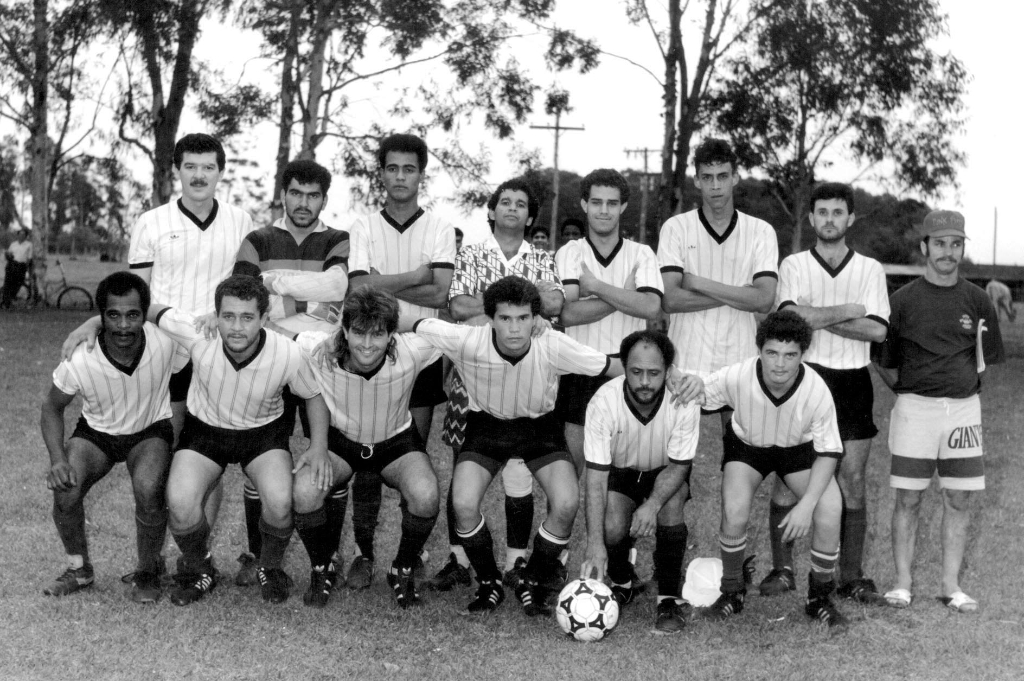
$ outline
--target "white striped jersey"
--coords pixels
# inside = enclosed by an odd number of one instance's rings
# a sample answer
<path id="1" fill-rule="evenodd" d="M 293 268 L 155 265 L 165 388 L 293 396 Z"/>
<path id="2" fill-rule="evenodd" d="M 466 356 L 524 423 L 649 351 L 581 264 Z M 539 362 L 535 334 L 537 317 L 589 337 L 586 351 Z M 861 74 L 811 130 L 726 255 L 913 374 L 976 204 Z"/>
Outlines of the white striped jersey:
<path id="1" fill-rule="evenodd" d="M 53 384 L 62 392 L 68 395 L 82 394 L 83 401 L 82 414 L 89 426 L 100 432 L 112 435 L 127 435 L 139 433 L 157 421 L 171 417 L 169 397 L 169 381 L 171 374 L 183 368 L 188 361 L 187 353 L 154 325 L 147 322 L 143 325 L 144 339 L 140 354 L 131 366 L 126 367 L 115 362 L 106 351 L 102 331 L 94 351 L 88 352 L 84 344 L 77 347 L 69 360 L 62 361 L 53 373 Z"/>
<path id="2" fill-rule="evenodd" d="M 753 447 L 791 447 L 812 441 L 816 452 L 837 456 L 843 451 L 833 399 L 830 391 L 822 378 L 811 368 L 802 364 L 792 388 L 780 398 L 775 398 L 763 381 L 760 357 L 752 357 L 742 362 L 728 366 L 713 373 L 705 381 L 705 410 L 715 410 L 728 405 L 735 410 L 731 418 L 734 431 L 741 441 Z"/>
<path id="3" fill-rule="evenodd" d="M 619 242 L 606 259 L 602 256 L 588 238 L 570 241 L 558 250 L 555 257 L 558 272 L 564 286 L 578 285 L 583 263 L 599 280 L 623 289 L 634 265 L 638 265 L 635 277 L 636 290 L 640 292 L 652 292 L 662 297 L 664 289 L 657 258 L 652 249 L 647 245 L 620 238 Z M 631 333 L 646 328 L 647 320 L 616 310 L 601 320 L 582 325 L 566 326 L 565 333 L 577 341 L 605 353 L 617 356 L 622 339 Z"/>
<path id="4" fill-rule="evenodd" d="M 411 423 L 409 404 L 416 377 L 425 368 L 440 358 L 442 354 L 425 340 L 413 334 L 403 333 L 394 335 L 395 359 L 386 357 L 381 365 L 369 374 L 354 373 L 343 369 L 335 359 L 328 365 L 309 360 L 317 381 L 331 414 L 331 424 L 350 440 L 362 444 L 379 443 L 398 434 L 408 428 Z M 324 340 L 332 338 L 335 334 L 316 332 L 303 332 L 295 339 L 306 352 L 311 352 Z"/>
<path id="5" fill-rule="evenodd" d="M 670 402 L 670 396 L 664 391 L 653 411 L 646 417 L 642 416 L 627 398 L 625 376 L 618 376 L 601 386 L 588 404 L 584 432 L 584 453 L 588 468 L 607 470 L 611 468 L 626 468 L 643 471 L 655 470 L 671 463 L 690 463 L 695 456 L 700 428 L 700 407 L 694 402 L 676 408 Z"/>
<path id="6" fill-rule="evenodd" d="M 287 385 L 298 398 L 308 399 L 320 394 L 316 379 L 302 350 L 295 342 L 281 335 L 261 330 L 259 344 L 255 353 L 242 363 L 236 362 L 228 355 L 221 338 L 206 339 L 194 330 L 195 316 L 169 308 L 158 315 L 157 324 L 188 351 L 193 363 L 193 376 L 187 399 L 188 411 L 205 424 L 221 428 L 237 430 L 251 429 L 269 424 L 284 413 L 282 391 Z"/>
<path id="7" fill-rule="evenodd" d="M 658 257 L 662 272 L 690 273 L 732 286 L 749 286 L 757 278 L 767 276 L 777 278 L 778 246 L 774 230 L 768 223 L 738 211 L 734 212 L 733 221 L 720 237 L 708 223 L 700 208 L 668 219 L 662 227 L 659 238 Z M 724 305 L 712 309 L 671 315 L 669 333 L 678 353 L 676 364 L 684 371 L 704 374 L 758 354 L 755 343 L 756 321 L 754 313 L 742 311 Z"/>
<path id="8" fill-rule="evenodd" d="M 384 276 L 413 271 L 426 263 L 432 269 L 454 269 L 456 254 L 454 228 L 447 220 L 421 209 L 404 224 L 397 223 L 385 210 L 359 217 L 350 229 L 351 252 L 349 258 L 349 279 L 370 273 L 371 267 Z M 438 315 L 438 309 L 415 305 L 399 299 L 400 313 L 419 318 L 432 318 Z"/>
<path id="9" fill-rule="evenodd" d="M 416 322 L 415 331 L 452 360 L 464 382 L 469 398 L 469 410 L 482 411 L 504 420 L 523 417 L 536 418 L 553 411 L 559 383 L 559 376 L 572 373 L 593 376 L 603 375 L 610 361 L 606 355 L 583 345 L 557 332 L 548 331 L 532 339 L 528 352 L 517 358 L 510 358 L 498 350 L 493 329 L 490 325 L 469 327 L 452 324 L 434 319 L 426 319 Z"/>
<path id="10" fill-rule="evenodd" d="M 152 302 L 170 306 L 195 315 L 209 314 L 215 312 L 214 293 L 217 285 L 232 273 L 236 255 L 243 240 L 255 227 L 249 214 L 239 208 L 214 201 L 214 209 L 205 221 L 201 221 L 184 207 L 180 199 L 143 213 L 133 229 L 128 258 L 130 269 L 153 267 L 150 280 Z"/>
<path id="11" fill-rule="evenodd" d="M 779 310 L 797 303 L 821 308 L 850 303 L 864 304 L 868 317 L 888 327 L 890 308 L 885 275 L 881 264 L 877 261 L 849 250 L 845 259 L 834 269 L 813 249 L 787 256 L 779 268 L 780 280 L 777 297 Z M 858 369 L 870 364 L 870 342 L 845 338 L 825 328 L 814 331 L 811 345 L 802 360 L 834 369 Z"/>

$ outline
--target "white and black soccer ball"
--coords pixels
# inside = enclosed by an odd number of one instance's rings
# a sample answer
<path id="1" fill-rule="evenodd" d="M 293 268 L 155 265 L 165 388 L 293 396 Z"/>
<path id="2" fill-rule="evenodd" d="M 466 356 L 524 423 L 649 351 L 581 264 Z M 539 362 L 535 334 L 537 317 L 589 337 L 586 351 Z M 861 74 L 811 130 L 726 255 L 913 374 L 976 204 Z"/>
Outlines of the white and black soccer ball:
<path id="1" fill-rule="evenodd" d="M 570 581 L 559 594 L 555 611 L 556 619 L 563 632 L 579 641 L 588 642 L 599 641 L 615 628 L 619 615 L 619 606 L 608 586 L 602 582 L 592 579 Z"/>

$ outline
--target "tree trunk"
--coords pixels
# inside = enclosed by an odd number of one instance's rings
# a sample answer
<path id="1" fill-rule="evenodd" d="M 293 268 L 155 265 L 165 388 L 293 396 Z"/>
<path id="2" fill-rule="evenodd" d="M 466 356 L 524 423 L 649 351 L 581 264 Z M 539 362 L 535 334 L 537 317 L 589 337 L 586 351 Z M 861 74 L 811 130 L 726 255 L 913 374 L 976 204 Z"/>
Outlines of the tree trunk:
<path id="1" fill-rule="evenodd" d="M 663 89 L 663 143 L 661 157 L 662 162 L 658 196 L 658 221 L 659 225 L 674 214 L 676 186 L 673 163 L 676 137 L 676 112 L 678 101 L 678 78 L 685 79 L 686 73 L 677 74 L 678 64 L 685 61 L 682 44 L 681 27 L 682 13 L 681 0 L 669 0 L 669 46 L 665 53 L 665 79 Z"/>
<path id="2" fill-rule="evenodd" d="M 275 221 L 283 216 L 283 206 L 280 199 L 283 188 L 282 178 L 285 166 L 291 159 L 291 134 L 294 123 L 295 89 L 295 69 L 298 56 L 298 36 L 302 5 L 298 0 L 293 0 L 290 11 L 289 24 L 289 31 L 282 62 L 281 95 L 281 111 L 279 125 L 279 140 L 276 161 L 275 183 L 271 203 L 271 219 Z"/>
<path id="3" fill-rule="evenodd" d="M 326 46 L 333 29 L 333 19 L 337 3 L 335 0 L 321 0 L 317 5 L 317 14 L 312 28 L 309 61 L 309 80 L 306 105 L 303 109 L 302 144 L 298 158 L 315 160 L 315 149 L 319 142 L 317 134 L 320 118 L 320 104 L 323 94 L 323 82 Z"/>
<path id="4" fill-rule="evenodd" d="M 32 125 L 30 146 L 33 244 L 34 255 L 45 262 L 47 252 L 49 225 L 49 194 L 51 145 L 48 136 L 49 35 L 48 0 L 33 0 L 34 31 L 33 36 L 34 67 L 32 77 Z"/>

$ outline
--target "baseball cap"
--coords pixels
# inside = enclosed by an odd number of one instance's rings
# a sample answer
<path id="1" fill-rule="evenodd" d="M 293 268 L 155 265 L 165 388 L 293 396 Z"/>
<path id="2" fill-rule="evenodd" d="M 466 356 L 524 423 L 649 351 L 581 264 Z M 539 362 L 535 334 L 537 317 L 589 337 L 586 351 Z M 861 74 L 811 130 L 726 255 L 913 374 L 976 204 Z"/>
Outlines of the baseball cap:
<path id="1" fill-rule="evenodd" d="M 967 238 L 965 231 L 965 217 L 957 211 L 943 210 L 936 210 L 929 213 L 924 219 L 922 230 L 924 237 L 934 237 L 957 236 Z"/>
<path id="2" fill-rule="evenodd" d="M 718 558 L 699 557 L 692 560 L 687 567 L 685 580 L 682 591 L 682 597 L 695 607 L 706 607 L 712 605 L 721 594 L 721 582 L 723 570 L 722 561 Z"/>

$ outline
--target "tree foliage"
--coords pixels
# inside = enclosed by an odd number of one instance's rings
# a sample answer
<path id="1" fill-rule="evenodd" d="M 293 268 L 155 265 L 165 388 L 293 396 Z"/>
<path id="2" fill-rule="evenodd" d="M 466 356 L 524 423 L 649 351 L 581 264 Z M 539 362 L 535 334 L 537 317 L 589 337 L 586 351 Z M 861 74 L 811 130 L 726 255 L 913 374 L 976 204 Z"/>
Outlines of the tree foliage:
<path id="1" fill-rule="evenodd" d="M 885 162 L 895 186 L 931 197 L 956 182 L 956 171 L 965 158 L 952 141 L 963 125 L 962 110 L 967 77 L 963 65 L 951 54 L 939 54 L 930 47 L 931 41 L 945 31 L 945 20 L 935 0 L 896 0 L 880 3 L 863 0 L 763 0 L 754 6 L 762 10 L 744 39 L 743 49 L 724 62 L 725 75 L 716 81 L 706 109 L 710 123 L 731 138 L 744 166 L 763 170 L 770 187 L 793 227 L 788 251 L 800 250 L 810 191 L 823 172 L 842 156 L 868 168 Z"/>

